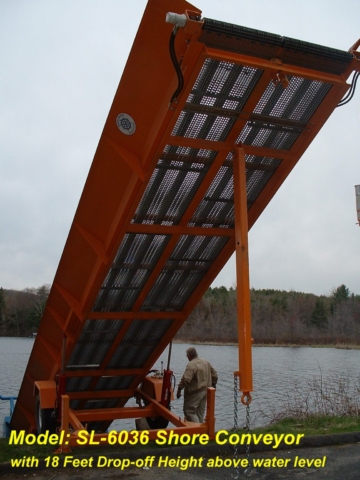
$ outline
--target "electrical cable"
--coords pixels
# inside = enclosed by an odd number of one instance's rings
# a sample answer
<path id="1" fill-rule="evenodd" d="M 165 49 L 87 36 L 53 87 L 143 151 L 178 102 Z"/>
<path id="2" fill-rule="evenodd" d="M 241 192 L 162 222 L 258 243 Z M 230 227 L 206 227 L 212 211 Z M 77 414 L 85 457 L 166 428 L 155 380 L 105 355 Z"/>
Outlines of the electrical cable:
<path id="1" fill-rule="evenodd" d="M 351 86 L 348 92 L 344 98 L 342 99 L 338 105 L 339 106 L 341 106 L 349 102 L 352 98 L 354 94 L 356 86 L 357 80 L 360 74 L 360 72 L 356 72 L 352 80 Z"/>
<path id="2" fill-rule="evenodd" d="M 183 75 L 181 70 L 180 65 L 176 57 L 175 48 L 175 39 L 178 28 L 179 27 L 174 27 L 170 37 L 169 48 L 171 59 L 178 77 L 178 86 L 171 98 L 170 103 L 171 104 L 175 101 L 182 90 L 183 89 L 184 81 Z"/>
<path id="3" fill-rule="evenodd" d="M 351 84 L 351 86 L 349 90 L 345 96 L 339 103 L 337 106 L 338 107 L 342 106 L 350 102 L 354 95 L 356 88 L 357 81 L 360 75 L 360 72 L 356 72 L 353 77 Z"/>

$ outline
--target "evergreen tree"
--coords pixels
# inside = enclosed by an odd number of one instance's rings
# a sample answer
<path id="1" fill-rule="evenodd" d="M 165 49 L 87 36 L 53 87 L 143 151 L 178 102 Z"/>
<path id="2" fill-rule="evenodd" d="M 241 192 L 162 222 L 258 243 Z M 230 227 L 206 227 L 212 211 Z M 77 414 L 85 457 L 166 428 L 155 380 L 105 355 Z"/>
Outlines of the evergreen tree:
<path id="1" fill-rule="evenodd" d="M 50 285 L 45 284 L 40 287 L 36 288 L 36 300 L 31 311 L 30 311 L 27 319 L 27 323 L 28 327 L 35 329 L 39 326 L 47 301 L 50 290 Z"/>
<path id="2" fill-rule="evenodd" d="M 332 295 L 331 295 L 333 299 L 336 303 L 338 303 L 350 297 L 350 290 L 343 284 L 333 290 Z"/>
<path id="3" fill-rule="evenodd" d="M 343 284 L 338 287 L 333 289 L 332 293 L 331 294 L 332 301 L 331 306 L 331 313 L 334 314 L 336 309 L 343 301 L 347 300 L 350 296 L 350 290 Z"/>
<path id="4" fill-rule="evenodd" d="M 2 334 L 4 329 L 4 325 L 3 324 L 5 316 L 5 310 L 6 306 L 5 299 L 5 293 L 2 287 L 0 289 L 0 334 Z"/>
<path id="5" fill-rule="evenodd" d="M 5 294 L 3 289 L 1 286 L 0 291 L 0 318 L 1 320 L 3 313 L 4 315 L 5 307 Z"/>
<path id="6" fill-rule="evenodd" d="M 314 308 L 311 315 L 311 323 L 321 330 L 326 329 L 328 324 L 327 313 L 325 302 L 321 299 L 320 298 L 316 300 Z"/>

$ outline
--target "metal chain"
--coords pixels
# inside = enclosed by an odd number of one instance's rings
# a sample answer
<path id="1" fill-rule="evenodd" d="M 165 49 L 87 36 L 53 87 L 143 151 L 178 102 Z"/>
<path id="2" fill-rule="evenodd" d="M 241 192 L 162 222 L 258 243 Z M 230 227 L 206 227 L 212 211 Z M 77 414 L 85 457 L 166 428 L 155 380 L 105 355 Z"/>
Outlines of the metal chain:
<path id="1" fill-rule="evenodd" d="M 248 465 L 244 472 L 245 476 L 250 476 L 251 474 L 250 454 L 250 442 L 248 442 L 246 446 L 246 457 L 248 462 L 247 465 Z M 246 433 L 249 434 L 250 432 L 250 406 L 249 402 L 246 406 Z"/>
<path id="2" fill-rule="evenodd" d="M 238 431 L 238 377 L 234 374 L 234 432 Z M 252 471 L 250 461 L 250 441 L 246 445 L 246 451 L 247 467 L 244 471 L 244 475 L 248 477 L 251 476 Z M 247 402 L 246 409 L 246 433 L 249 434 L 250 432 L 250 403 L 251 397 L 247 396 L 245 398 Z M 240 470 L 238 466 L 235 466 L 232 476 L 235 480 L 239 478 L 240 474 Z M 238 455 L 238 444 L 234 444 L 234 451 L 235 465 L 237 465 Z"/>
<path id="3" fill-rule="evenodd" d="M 235 374 L 234 377 L 234 430 L 235 434 L 238 429 L 238 378 Z M 235 465 L 237 465 L 238 454 L 238 444 L 234 444 L 234 451 Z M 232 478 L 237 479 L 238 479 L 240 474 L 239 467 L 237 466 L 234 469 L 234 473 L 232 474 Z"/>

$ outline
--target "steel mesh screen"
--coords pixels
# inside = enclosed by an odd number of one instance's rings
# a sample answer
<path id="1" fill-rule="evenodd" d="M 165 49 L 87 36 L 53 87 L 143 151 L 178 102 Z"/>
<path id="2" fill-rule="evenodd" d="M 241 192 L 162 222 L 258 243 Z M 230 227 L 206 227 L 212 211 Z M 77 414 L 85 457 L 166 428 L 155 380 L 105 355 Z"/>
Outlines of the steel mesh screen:
<path id="1" fill-rule="evenodd" d="M 282 43 L 282 38 L 281 36 L 248 28 L 206 18 L 204 21 L 205 22 L 200 40 L 208 46 L 228 51 L 241 53 L 270 60 L 275 57 Z"/>
<path id="2" fill-rule="evenodd" d="M 205 18 L 201 37 L 200 41 L 204 43 L 209 47 L 255 57 L 271 60 L 275 58 L 280 60 L 284 63 L 339 75 L 344 72 L 352 60 L 351 53 L 282 36 L 258 30 L 236 25 Z"/>
<path id="3" fill-rule="evenodd" d="M 215 151 L 196 149 L 188 149 L 184 152 L 184 148 L 175 146 L 166 146 L 163 153 L 158 162 L 133 218 L 133 223 L 173 225 L 177 225 L 202 181 L 217 154 Z"/>
<path id="4" fill-rule="evenodd" d="M 219 170 L 204 197 L 201 201 L 193 216 L 189 225 L 194 226 L 225 228 L 234 228 L 234 205 L 233 200 L 234 194 L 232 160 L 232 156 L 230 153 L 227 159 Z M 245 155 L 248 207 L 249 208 L 256 199 L 281 162 L 280 159 L 269 158 L 250 155 Z"/>
<path id="5" fill-rule="evenodd" d="M 92 377 L 71 377 L 66 379 L 66 392 L 86 391 L 89 389 L 92 379 Z"/>
<path id="6" fill-rule="evenodd" d="M 100 366 L 109 348 L 123 325 L 123 320 L 115 320 L 87 319 L 80 336 L 73 350 L 70 358 L 68 362 L 67 368 L 96 368 Z"/>
<path id="7" fill-rule="evenodd" d="M 127 311 L 131 309 L 137 298 L 141 290 L 168 241 L 169 237 L 165 235 L 127 234 L 120 246 L 114 262 L 108 273 L 98 294 L 93 311 Z"/>
<path id="8" fill-rule="evenodd" d="M 100 378 L 96 385 L 95 390 L 98 391 L 117 390 L 128 389 L 135 378 L 135 376 L 131 375 L 125 376 L 104 376 Z"/>
<path id="9" fill-rule="evenodd" d="M 194 236 L 182 235 L 151 290 L 144 303 L 144 309 L 159 309 L 170 308 L 176 310 L 180 310 L 186 302 L 194 289 L 198 284 L 206 273 L 208 269 L 228 240 L 228 237 L 214 237 Z"/>
<path id="10" fill-rule="evenodd" d="M 269 83 L 255 108 L 253 113 L 265 115 L 278 118 L 296 120 L 300 122 L 307 122 L 311 117 L 330 89 L 332 85 L 320 81 L 310 80 L 294 76 L 288 76 L 289 84 L 285 89 L 279 82 L 276 86 L 274 82 Z"/>
<path id="11" fill-rule="evenodd" d="M 111 360 L 108 365 L 108 368 L 135 368 L 142 367 L 153 351 L 160 340 L 171 325 L 173 321 L 172 319 L 166 319 L 162 320 L 154 319 L 143 320 L 135 319 L 132 322 L 121 343 L 117 348 Z"/>
<path id="12" fill-rule="evenodd" d="M 187 104 L 204 105 L 222 108 L 226 108 L 240 111 L 248 99 L 253 89 L 262 73 L 262 70 L 246 66 L 237 65 L 230 62 L 219 61 L 210 59 L 206 59 L 198 76 L 187 100 Z"/>

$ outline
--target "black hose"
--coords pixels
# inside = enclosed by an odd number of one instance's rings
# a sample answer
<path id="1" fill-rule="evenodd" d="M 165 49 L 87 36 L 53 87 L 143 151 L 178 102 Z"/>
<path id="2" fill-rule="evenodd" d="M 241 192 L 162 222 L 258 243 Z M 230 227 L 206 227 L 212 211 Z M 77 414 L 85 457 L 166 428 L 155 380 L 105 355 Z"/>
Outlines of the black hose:
<path id="1" fill-rule="evenodd" d="M 171 357 L 172 345 L 172 340 L 169 345 L 168 357 L 167 370 L 171 369 L 170 368 Z"/>
<path id="2" fill-rule="evenodd" d="M 184 85 L 184 80 L 182 72 L 178 61 L 176 57 L 175 48 L 174 43 L 175 45 L 175 39 L 177 31 L 177 27 L 175 27 L 172 32 L 170 38 L 169 46 L 170 56 L 176 72 L 178 77 L 178 86 L 171 98 L 170 103 L 171 104 L 175 101 L 182 90 Z"/>
<path id="3" fill-rule="evenodd" d="M 338 107 L 342 106 L 350 102 L 354 95 L 356 87 L 357 81 L 360 75 L 360 72 L 356 72 L 352 80 L 351 86 L 347 94 L 346 95 L 340 102 L 337 106 Z"/>

